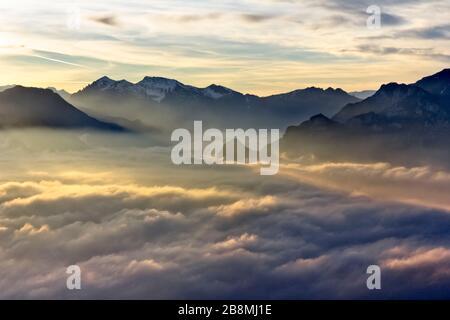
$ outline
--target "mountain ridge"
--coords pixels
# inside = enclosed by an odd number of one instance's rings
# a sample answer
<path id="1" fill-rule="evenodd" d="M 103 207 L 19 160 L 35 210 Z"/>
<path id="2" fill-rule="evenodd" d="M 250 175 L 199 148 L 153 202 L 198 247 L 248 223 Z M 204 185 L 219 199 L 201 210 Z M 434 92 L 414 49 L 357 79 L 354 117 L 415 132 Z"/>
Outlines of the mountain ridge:
<path id="1" fill-rule="evenodd" d="M 104 75 L 73 94 L 76 96 L 81 94 L 85 91 L 95 87 L 104 90 L 115 89 L 120 86 L 124 89 L 129 89 L 133 88 L 133 92 L 145 93 L 145 88 L 159 88 L 165 90 L 166 92 L 170 92 L 178 88 L 190 89 L 199 93 L 207 94 L 207 90 L 217 90 L 217 93 L 231 93 L 243 96 L 248 96 L 257 97 L 263 99 L 278 96 L 295 94 L 296 92 L 318 90 L 316 91 L 335 92 L 350 94 L 340 88 L 331 88 L 333 87 L 323 88 L 312 86 L 300 89 L 296 89 L 285 92 L 263 96 L 247 93 L 243 93 L 219 84 L 213 83 L 205 87 L 199 87 L 183 83 L 174 79 L 157 76 L 146 76 L 141 80 L 137 82 L 131 82 L 125 79 L 119 80 L 114 80 L 108 76 Z"/>
<path id="2" fill-rule="evenodd" d="M 98 130 L 117 131 L 125 131 L 125 129 L 115 124 L 104 122 L 96 119 L 79 110 L 64 100 L 61 96 L 50 89 L 27 87 L 18 85 L 0 92 L 0 128 L 6 128 L 29 127 L 41 127 L 78 129 L 82 128 Z"/>
<path id="3" fill-rule="evenodd" d="M 341 89 L 309 87 L 304 89 L 298 89 L 285 93 L 261 97 L 254 95 L 242 93 L 221 85 L 214 84 L 201 88 L 185 84 L 173 79 L 146 76 L 140 81 L 133 84 L 125 79 L 117 81 L 104 76 L 72 95 L 71 100 L 76 105 L 87 109 L 91 106 L 95 106 L 95 113 L 107 113 L 114 112 L 114 116 L 126 117 L 130 120 L 134 120 L 146 113 L 152 114 L 148 124 L 154 126 L 169 123 L 174 126 L 191 122 L 200 116 L 211 126 L 220 127 L 240 126 L 245 127 L 270 127 L 284 129 L 294 121 L 301 121 L 316 113 L 321 113 L 330 116 L 336 112 L 347 103 L 361 100 L 350 95 Z M 127 114 L 126 110 L 135 109 L 134 115 Z M 165 120 L 159 122 L 156 118 L 160 116 Z"/>
<path id="4" fill-rule="evenodd" d="M 397 158 L 410 162 L 430 161 L 439 165 L 448 165 L 450 150 L 448 142 L 450 138 L 450 97 L 445 89 L 450 85 L 449 68 L 435 74 L 424 78 L 413 84 L 401 84 L 393 82 L 387 84 L 383 84 L 375 94 L 359 102 L 346 105 L 332 117 L 327 117 L 321 114 L 313 116 L 298 125 L 288 127 L 281 144 L 286 152 L 296 156 L 308 154 L 312 154 L 327 160 L 346 160 L 350 159 L 388 161 Z"/>
<path id="5" fill-rule="evenodd" d="M 447 110 L 441 104 L 441 98 L 415 85 L 400 84 L 392 82 L 392 83 L 382 85 L 378 91 L 370 97 L 360 102 L 348 105 L 331 118 L 339 122 L 345 122 L 356 116 L 371 112 L 389 117 L 407 117 L 411 119 L 423 117 L 427 114 L 439 114 L 444 117 L 448 117 Z"/>

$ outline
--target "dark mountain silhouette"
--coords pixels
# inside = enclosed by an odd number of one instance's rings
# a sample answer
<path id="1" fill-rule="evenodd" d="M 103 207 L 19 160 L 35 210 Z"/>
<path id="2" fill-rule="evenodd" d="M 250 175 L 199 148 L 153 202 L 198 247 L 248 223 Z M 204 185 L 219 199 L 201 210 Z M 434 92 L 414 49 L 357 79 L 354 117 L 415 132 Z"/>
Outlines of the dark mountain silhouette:
<path id="1" fill-rule="evenodd" d="M 450 136 L 450 97 L 447 93 L 447 89 L 450 85 L 449 68 L 436 74 L 425 78 L 411 85 L 392 83 L 384 85 L 372 96 L 360 102 L 348 104 L 333 117 L 329 118 L 321 114 L 313 117 L 297 126 L 292 126 L 287 129 L 281 144 L 285 151 L 293 155 L 306 154 L 313 154 L 324 159 L 329 159 L 389 160 L 401 158 L 403 162 L 426 161 L 434 161 L 447 166 L 450 155 L 450 147 L 448 143 Z"/>
<path id="2" fill-rule="evenodd" d="M 322 114 L 319 114 L 312 117 L 308 120 L 302 123 L 300 127 L 301 129 L 306 131 L 310 130 L 314 132 L 326 131 L 331 129 L 332 128 L 338 128 L 341 126 L 340 123 L 332 120 Z M 288 127 L 291 128 L 291 129 L 296 127 Z"/>
<path id="3" fill-rule="evenodd" d="M 100 121 L 87 115 L 74 107 L 50 89 L 42 89 L 16 86 L 0 93 L 0 128 L 28 127 L 73 128 L 86 128 L 99 130 L 120 131 L 125 130 L 117 125 Z"/>
<path id="4" fill-rule="evenodd" d="M 435 74 L 424 78 L 423 78 L 415 83 L 415 85 L 433 94 L 443 96 L 450 96 L 450 69 L 445 69 Z"/>
<path id="5" fill-rule="evenodd" d="M 441 97 L 431 93 L 417 86 L 403 84 L 391 83 L 382 86 L 374 95 L 358 103 L 347 105 L 333 117 L 333 120 L 344 123 L 349 122 L 352 118 L 359 117 L 365 114 L 374 114 L 378 116 L 376 120 L 380 124 L 379 120 L 383 117 L 387 125 L 396 122 L 399 126 L 416 125 L 420 124 L 426 126 L 442 125 L 443 126 L 448 125 L 450 118 L 449 110 L 442 101 Z M 370 118 L 365 117 L 364 125 L 370 125 Z"/>
<path id="6" fill-rule="evenodd" d="M 308 116 L 318 113 L 323 113 L 327 115 L 331 115 L 338 111 L 343 106 L 348 103 L 360 101 L 360 100 L 352 96 L 351 96 L 341 89 L 334 89 L 332 88 L 324 89 L 313 87 L 297 90 L 292 92 L 261 98 L 262 104 L 276 114 L 282 114 L 288 116 L 294 115 L 300 112 Z"/>

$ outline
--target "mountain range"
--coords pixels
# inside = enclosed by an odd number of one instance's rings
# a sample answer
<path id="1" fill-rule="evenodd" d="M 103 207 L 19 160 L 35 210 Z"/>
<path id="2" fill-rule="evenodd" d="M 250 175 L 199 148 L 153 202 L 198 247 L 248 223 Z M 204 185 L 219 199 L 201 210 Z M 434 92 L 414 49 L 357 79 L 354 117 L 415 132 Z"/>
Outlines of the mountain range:
<path id="1" fill-rule="evenodd" d="M 267 127 L 284 129 L 294 122 L 304 120 L 318 112 L 331 116 L 348 103 L 361 101 L 342 90 L 333 88 L 323 89 L 312 87 L 281 94 L 264 97 L 243 93 L 215 84 L 202 88 L 184 84 L 176 80 L 157 77 L 147 77 L 136 83 L 132 83 L 126 80 L 115 81 L 107 77 L 102 77 L 71 96 L 69 101 L 83 110 L 118 117 L 124 117 L 130 120 L 140 119 L 148 125 L 155 126 L 166 125 L 169 129 L 190 123 L 194 120 L 202 120 L 212 127 Z"/>
<path id="2" fill-rule="evenodd" d="M 324 89 L 313 87 L 265 97 L 241 93 L 223 86 L 213 84 L 204 88 L 184 84 L 176 80 L 158 77 L 146 77 L 134 84 L 126 80 L 115 81 L 105 76 L 93 82 L 73 95 L 54 88 L 42 89 L 13 86 L 0 87 L 0 127 L 43 126 L 65 128 L 77 128 L 86 127 L 107 130 L 118 130 L 149 131 L 168 130 L 192 124 L 192 120 L 203 120 L 207 126 L 221 128 L 251 127 L 260 128 L 279 128 L 283 130 L 294 123 L 301 124 L 289 127 L 283 140 L 291 143 L 313 136 L 316 143 L 320 143 L 320 138 L 329 139 L 345 135 L 346 139 L 358 136 L 396 134 L 396 138 L 402 135 L 416 138 L 419 133 L 425 140 L 434 135 L 436 142 L 449 127 L 450 117 L 450 69 L 446 69 L 411 84 L 390 83 L 381 86 L 376 92 L 361 100 L 340 89 Z"/>
<path id="3" fill-rule="evenodd" d="M 402 129 L 420 126 L 423 127 L 446 128 L 450 126 L 450 69 L 445 69 L 436 74 L 422 79 L 412 84 L 405 84 L 391 83 L 383 85 L 371 96 L 361 101 L 354 103 L 350 103 L 345 106 L 331 118 L 329 123 L 335 122 L 350 126 L 362 126 L 367 129 L 368 128 L 385 130 L 390 129 Z M 318 117 L 313 117 L 304 124 L 311 126 L 314 121 Z M 323 126 L 321 120 L 318 126 Z"/>
<path id="4" fill-rule="evenodd" d="M 445 69 L 440 72 L 422 79 L 412 84 L 405 84 L 391 83 L 383 85 L 371 96 L 359 102 L 347 104 L 331 118 L 319 113 L 297 126 L 292 126 L 287 129 L 282 144 L 291 154 L 299 155 L 312 154 L 328 159 L 357 157 L 384 160 L 401 151 L 403 157 L 408 154 L 405 150 L 415 151 L 415 158 L 421 151 L 423 155 L 430 155 L 427 149 L 433 149 L 441 154 L 441 159 L 447 163 L 450 155 L 448 145 L 450 134 L 450 69 Z M 433 158 L 439 158 L 434 154 Z"/>
<path id="5" fill-rule="evenodd" d="M 11 85 L 0 87 L 0 114 L 5 115 L 0 122 L 2 128 L 38 126 L 63 128 L 86 127 L 99 129 L 116 130 L 121 127 L 136 131 L 155 132 L 191 124 L 193 120 L 201 119 L 210 126 L 223 127 L 286 127 L 294 121 L 301 121 L 318 111 L 331 115 L 345 104 L 359 100 L 340 89 L 323 89 L 312 87 L 287 93 L 264 97 L 240 93 L 231 89 L 215 84 L 202 88 L 182 84 L 176 80 L 157 77 L 147 77 L 135 84 L 125 80 L 115 81 L 103 76 L 78 92 L 72 95 L 65 91 L 52 88 L 42 89 Z"/>

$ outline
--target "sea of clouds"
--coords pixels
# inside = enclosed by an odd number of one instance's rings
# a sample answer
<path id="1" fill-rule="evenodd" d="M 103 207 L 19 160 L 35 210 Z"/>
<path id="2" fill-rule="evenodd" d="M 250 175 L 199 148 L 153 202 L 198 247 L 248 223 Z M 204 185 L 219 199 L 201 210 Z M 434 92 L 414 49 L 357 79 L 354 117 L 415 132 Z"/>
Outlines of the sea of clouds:
<path id="1" fill-rule="evenodd" d="M 0 143 L 0 298 L 46 298 L 68 299 L 91 298 L 191 299 L 284 298 L 418 298 L 449 297 L 450 275 L 450 220 L 448 193 L 450 185 L 449 173 L 429 167 L 398 167 L 385 163 L 362 164 L 348 163 L 304 164 L 283 159 L 278 176 L 260 176 L 255 168 L 243 166 L 174 166 L 170 160 L 170 149 L 136 142 L 139 138 L 131 137 L 129 141 L 93 134 L 31 132 L 2 134 Z M 66 267 L 79 264 L 82 271 L 82 290 L 70 291 L 66 288 Z M 366 286 L 367 266 L 378 264 L 382 271 L 382 291 L 369 291 Z"/>

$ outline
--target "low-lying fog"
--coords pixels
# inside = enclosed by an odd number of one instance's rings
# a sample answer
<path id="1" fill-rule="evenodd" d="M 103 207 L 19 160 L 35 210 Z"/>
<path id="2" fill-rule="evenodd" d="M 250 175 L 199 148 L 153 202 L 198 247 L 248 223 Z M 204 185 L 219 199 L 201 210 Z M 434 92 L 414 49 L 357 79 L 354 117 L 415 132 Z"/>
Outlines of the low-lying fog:
<path id="1" fill-rule="evenodd" d="M 282 157 L 280 171 L 277 176 L 260 176 L 253 166 L 176 166 L 171 163 L 169 140 L 154 139 L 151 134 L 104 134 L 88 132 L 41 130 L 1 131 L 0 143 L 0 298 L 321 298 L 342 298 L 443 297 L 450 283 L 450 233 L 450 172 L 430 166 L 412 166 L 375 162 L 371 163 L 339 162 L 320 163 Z M 66 290 L 66 266 L 78 264 L 82 271 L 82 291 Z M 367 266 L 378 264 L 382 270 L 382 290 L 377 292 L 366 290 Z"/>

